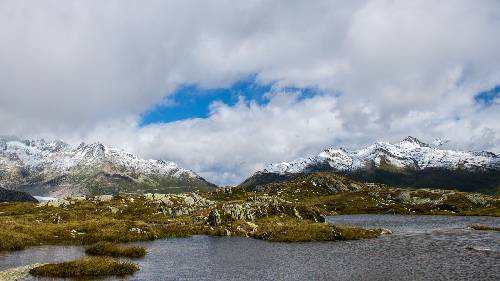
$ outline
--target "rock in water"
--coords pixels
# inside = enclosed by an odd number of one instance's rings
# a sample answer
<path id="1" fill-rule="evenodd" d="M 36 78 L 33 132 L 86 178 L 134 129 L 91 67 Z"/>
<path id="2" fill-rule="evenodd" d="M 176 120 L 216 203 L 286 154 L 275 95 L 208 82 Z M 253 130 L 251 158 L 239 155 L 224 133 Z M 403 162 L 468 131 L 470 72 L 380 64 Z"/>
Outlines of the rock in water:
<path id="1" fill-rule="evenodd" d="M 44 265 L 45 264 L 37 263 L 35 264 L 27 265 L 14 268 L 8 269 L 1 271 L 0 272 L 0 280 L 7 281 L 15 281 L 24 280 L 28 275 L 30 270 L 36 267 Z"/>

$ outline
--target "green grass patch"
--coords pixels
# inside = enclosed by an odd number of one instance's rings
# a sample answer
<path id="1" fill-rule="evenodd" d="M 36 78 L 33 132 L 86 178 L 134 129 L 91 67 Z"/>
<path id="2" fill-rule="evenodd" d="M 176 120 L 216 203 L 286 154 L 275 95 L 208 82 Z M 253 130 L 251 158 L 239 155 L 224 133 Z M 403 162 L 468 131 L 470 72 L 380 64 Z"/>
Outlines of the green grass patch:
<path id="1" fill-rule="evenodd" d="M 93 257 L 73 261 L 54 264 L 49 264 L 33 268 L 28 272 L 32 275 L 37 277 L 68 278 L 80 278 L 106 276 L 119 276 L 130 275 L 139 270 L 138 266 L 132 263 L 124 261 L 119 261 L 111 258 L 103 257 Z"/>
<path id="2" fill-rule="evenodd" d="M 374 238 L 379 236 L 381 232 L 379 229 L 374 230 L 345 226 L 338 226 L 326 223 L 317 223 L 308 221 L 292 219 L 284 219 L 275 217 L 273 218 L 269 218 L 258 222 L 259 228 L 253 237 L 264 240 L 280 242 L 297 242 L 320 241 L 353 240 L 368 238 Z"/>
<path id="3" fill-rule="evenodd" d="M 107 242 L 100 242 L 86 247 L 85 252 L 86 254 L 93 255 L 102 256 L 121 257 L 138 258 L 146 256 L 146 250 L 144 247 L 136 246 L 123 246 L 117 245 L 113 243 Z"/>
<path id="4" fill-rule="evenodd" d="M 21 250 L 29 246 L 34 244 L 34 240 L 30 235 L 14 231 L 10 231 L 1 229 L 3 230 L 0 230 L 0 251 L 3 250 L 7 250 L 11 251 L 16 250 Z"/>
<path id="5" fill-rule="evenodd" d="M 124 250 L 110 243 L 123 243 L 195 235 L 207 235 L 218 236 L 225 235 L 248 236 L 260 239 L 291 242 L 344 240 L 376 237 L 381 231 L 337 226 L 322 223 L 325 215 L 370 213 L 385 214 L 479 215 L 500 216 L 500 197 L 450 191 L 397 189 L 380 186 L 370 186 L 333 174 L 317 173 L 286 182 L 270 184 L 261 191 L 248 191 L 242 188 L 236 188 L 193 194 L 185 194 L 185 198 L 192 196 L 191 201 L 175 197 L 167 202 L 153 201 L 144 196 L 130 194 L 115 196 L 109 201 L 97 201 L 91 198 L 84 199 L 68 198 L 68 203 L 58 207 L 42 206 L 31 203 L 0 203 L 0 250 L 19 250 L 36 245 L 90 245 L 100 242 L 109 242 L 88 247 L 97 254 L 110 256 L 137 255 L 138 250 L 133 250 L 128 254 L 124 254 Z M 214 208 L 218 209 L 222 219 L 220 225 L 212 226 L 207 223 L 207 217 Z M 199 204 L 199 196 L 210 202 Z"/>

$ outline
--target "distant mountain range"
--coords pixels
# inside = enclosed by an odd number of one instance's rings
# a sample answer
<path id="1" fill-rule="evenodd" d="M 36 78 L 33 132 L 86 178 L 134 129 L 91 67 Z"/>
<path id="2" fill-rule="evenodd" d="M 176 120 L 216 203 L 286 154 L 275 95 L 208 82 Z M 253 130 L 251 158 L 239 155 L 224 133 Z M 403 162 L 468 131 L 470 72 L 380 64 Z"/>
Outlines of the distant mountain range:
<path id="1" fill-rule="evenodd" d="M 410 136 L 397 143 L 378 142 L 359 150 L 334 149 L 330 148 L 313 157 L 299 159 L 289 162 L 271 164 L 244 181 L 241 186 L 248 188 L 256 187 L 267 183 L 288 180 L 307 173 L 323 171 L 329 171 L 349 176 L 355 179 L 367 182 L 373 182 L 399 186 L 439 188 L 454 188 L 465 191 L 477 191 L 489 193 L 500 193 L 500 156 L 486 151 L 477 152 L 448 150 L 439 148 L 443 141 L 437 142 L 437 146 L 432 146 Z"/>
<path id="2" fill-rule="evenodd" d="M 148 192 L 171 193 L 199 190 L 210 190 L 216 187 L 192 171 L 182 168 L 170 161 L 142 159 L 130 153 L 98 143 L 84 144 L 72 146 L 62 141 L 24 140 L 13 137 L 9 138 L 0 138 L 0 188 L 26 192 L 34 196 L 48 196 L 57 197 L 125 193 L 143 193 Z M 334 149 L 330 148 L 313 157 L 299 159 L 289 162 L 271 164 L 244 181 L 240 186 L 248 188 L 256 188 L 269 183 L 289 180 L 305 174 L 316 172 L 331 172 L 348 176 L 357 180 L 397 186 L 440 188 L 453 188 L 465 191 L 476 191 L 488 193 L 500 193 L 500 156 L 490 152 L 470 152 L 441 149 L 442 140 L 432 146 L 412 137 L 408 137 L 397 143 L 378 142 L 359 150 Z"/>
<path id="3" fill-rule="evenodd" d="M 32 195 L 57 197 L 87 195 L 123 193 L 131 192 L 136 193 L 150 192 L 173 193 L 197 190 L 209 190 L 216 187 L 192 171 L 180 167 L 173 162 L 160 160 L 150 160 L 142 159 L 130 153 L 98 143 L 87 144 L 83 143 L 75 147 L 71 146 L 63 141 L 25 140 L 14 138 L 0 138 L 0 187 L 12 190 L 24 191 Z"/>

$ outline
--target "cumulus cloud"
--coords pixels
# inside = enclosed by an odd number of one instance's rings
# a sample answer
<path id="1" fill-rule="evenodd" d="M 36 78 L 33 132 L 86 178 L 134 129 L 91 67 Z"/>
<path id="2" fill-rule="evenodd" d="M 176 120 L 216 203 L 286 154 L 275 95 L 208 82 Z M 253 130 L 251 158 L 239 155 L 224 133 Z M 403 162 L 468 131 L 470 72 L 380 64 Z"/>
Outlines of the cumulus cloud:
<path id="1" fill-rule="evenodd" d="M 500 3 L 496 1 L 313 1 L 148 1 L 147 5 L 136 1 L 21 1 L 0 2 L 0 134 L 59 137 L 75 142 L 80 140 L 99 141 L 127 149 L 146 157 L 172 159 L 219 183 L 235 183 L 268 162 L 289 160 L 299 156 L 314 154 L 326 146 L 356 147 L 378 140 L 394 141 L 407 135 L 414 135 L 428 141 L 436 137 L 451 139 L 456 148 L 500 151 L 499 103 L 483 106 L 473 101 L 476 94 L 500 84 L 500 31 Z M 274 87 L 268 97 L 270 103 L 262 105 L 243 100 L 233 106 L 214 103 L 209 118 L 188 120 L 138 127 L 140 114 L 155 105 L 164 102 L 178 85 L 192 83 L 205 88 L 224 87 L 252 73 L 260 83 L 273 83 Z M 282 91 L 288 87 L 315 87 L 323 94 L 301 99 L 299 93 Z"/>
<path id="2" fill-rule="evenodd" d="M 319 95 L 303 101 L 299 92 L 274 92 L 269 95 L 269 103 L 262 105 L 242 99 L 234 106 L 213 103 L 210 117 L 205 119 L 194 119 L 163 124 L 156 124 L 141 128 L 126 124 L 107 126 L 98 129 L 86 137 L 91 140 L 99 140 L 103 134 L 112 138 L 112 142 L 122 147 L 127 147 L 146 157 L 158 157 L 174 160 L 197 171 L 204 176 L 220 183 L 234 183 L 239 181 L 246 175 L 263 167 L 264 162 L 289 160 L 301 155 L 317 153 L 317 148 L 326 146 L 340 136 L 338 132 L 342 132 L 342 124 L 337 115 L 335 98 L 329 95 Z"/>

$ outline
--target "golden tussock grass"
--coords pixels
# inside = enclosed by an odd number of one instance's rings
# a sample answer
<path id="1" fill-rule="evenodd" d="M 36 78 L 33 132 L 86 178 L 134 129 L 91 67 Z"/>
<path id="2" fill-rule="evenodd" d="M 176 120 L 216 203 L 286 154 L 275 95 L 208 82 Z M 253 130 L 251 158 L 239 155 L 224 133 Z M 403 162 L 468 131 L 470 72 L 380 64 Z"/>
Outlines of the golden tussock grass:
<path id="1" fill-rule="evenodd" d="M 136 246 L 123 246 L 108 242 L 100 242 L 86 247 L 85 254 L 102 256 L 121 257 L 138 258 L 146 256 L 146 250 L 144 247 Z"/>
<path id="2" fill-rule="evenodd" d="M 103 257 L 93 257 L 73 261 L 54 264 L 49 264 L 37 267 L 30 270 L 30 274 L 37 277 L 49 277 L 72 278 L 97 277 L 100 276 L 110 276 L 114 275 L 119 276 L 129 275 L 134 273 L 139 270 L 138 266 L 132 263 L 124 261 L 119 261 L 111 258 Z"/>

